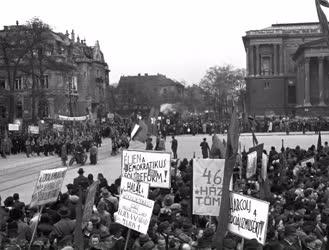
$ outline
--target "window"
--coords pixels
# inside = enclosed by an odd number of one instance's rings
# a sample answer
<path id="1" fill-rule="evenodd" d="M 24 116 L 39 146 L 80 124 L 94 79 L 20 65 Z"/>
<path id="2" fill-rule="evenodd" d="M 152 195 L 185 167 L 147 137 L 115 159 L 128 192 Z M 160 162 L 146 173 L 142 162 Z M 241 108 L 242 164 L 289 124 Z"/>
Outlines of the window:
<path id="1" fill-rule="evenodd" d="M 270 87 L 270 83 L 268 82 L 264 82 L 264 89 L 269 89 Z"/>
<path id="2" fill-rule="evenodd" d="M 23 114 L 23 110 L 22 103 L 21 101 L 17 101 L 16 108 L 16 114 L 17 118 L 22 118 Z"/>
<path id="3" fill-rule="evenodd" d="M 49 75 L 42 75 L 44 76 L 40 77 L 40 84 L 41 88 L 48 88 L 49 87 L 48 76 Z"/>
<path id="4" fill-rule="evenodd" d="M 17 90 L 21 90 L 22 88 L 22 82 L 21 77 L 19 77 L 15 79 L 15 89 Z"/>
<path id="5" fill-rule="evenodd" d="M 2 106 L 0 106 L 0 117 L 2 118 L 6 118 L 6 107 Z"/>
<path id="6" fill-rule="evenodd" d="M 261 75 L 270 75 L 271 73 L 271 57 L 269 56 L 262 56 L 261 59 Z"/>
<path id="7" fill-rule="evenodd" d="M 0 89 L 6 89 L 6 83 L 5 79 L 0 79 Z"/>

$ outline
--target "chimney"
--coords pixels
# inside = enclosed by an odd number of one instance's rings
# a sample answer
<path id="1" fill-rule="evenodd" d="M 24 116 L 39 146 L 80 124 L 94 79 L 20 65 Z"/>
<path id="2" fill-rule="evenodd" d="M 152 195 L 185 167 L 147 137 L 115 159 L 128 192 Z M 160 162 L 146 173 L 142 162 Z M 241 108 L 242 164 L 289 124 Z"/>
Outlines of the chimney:
<path id="1" fill-rule="evenodd" d="M 65 34 L 67 38 L 68 36 L 69 38 L 69 33 L 67 29 Z"/>
<path id="2" fill-rule="evenodd" d="M 77 43 L 80 43 L 80 39 L 78 35 L 77 38 Z"/>
<path id="3" fill-rule="evenodd" d="M 72 30 L 71 35 L 71 39 L 74 43 L 75 39 L 75 35 L 74 30 Z"/>
<path id="4" fill-rule="evenodd" d="M 18 20 L 16 20 L 16 26 L 20 25 L 19 24 Z"/>

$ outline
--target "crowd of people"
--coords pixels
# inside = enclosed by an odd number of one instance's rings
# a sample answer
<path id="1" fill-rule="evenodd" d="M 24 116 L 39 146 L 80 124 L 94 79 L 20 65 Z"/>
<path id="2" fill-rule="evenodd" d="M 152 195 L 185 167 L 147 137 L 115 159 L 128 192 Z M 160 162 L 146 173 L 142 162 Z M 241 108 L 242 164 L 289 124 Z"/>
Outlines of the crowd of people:
<path id="1" fill-rule="evenodd" d="M 270 249 L 279 250 L 283 249 L 296 250 L 302 249 L 316 250 L 329 249 L 329 168 L 329 147 L 326 141 L 323 146 L 317 148 L 313 145 L 307 149 L 301 149 L 298 145 L 294 148 L 283 148 L 278 152 L 273 146 L 269 152 L 263 151 L 270 157 L 267 169 L 268 174 L 265 180 L 260 177 L 262 163 L 260 159 L 256 174 L 250 178 L 246 178 L 247 152 L 243 151 L 233 173 L 234 191 L 268 201 L 270 206 L 267 229 L 266 246 L 261 246 L 256 239 L 242 241 L 241 237 L 228 233 L 224 240 L 224 249 Z M 214 248 L 214 240 L 218 217 L 198 216 L 192 214 L 192 186 L 193 160 L 182 159 L 172 161 L 172 170 L 171 189 L 150 188 L 149 198 L 155 201 L 152 218 L 146 235 L 133 231 L 128 242 L 128 249 L 151 249 L 155 250 L 166 249 L 198 249 L 209 250 Z M 61 193 L 56 203 L 46 205 L 42 212 L 41 219 L 37 227 L 33 245 L 34 249 L 73 249 L 76 243 L 74 239 L 74 230 L 76 226 L 77 206 L 79 199 L 84 203 L 88 186 L 95 182 L 92 174 L 85 176 L 82 167 L 78 172 L 79 176 L 73 180 L 72 184 L 67 184 L 67 192 Z M 124 249 L 127 238 L 127 228 L 115 222 L 116 214 L 118 207 L 121 181 L 120 176 L 114 183 L 109 184 L 103 174 L 99 173 L 97 178 L 99 182 L 92 216 L 83 229 L 84 249 Z M 0 210 L 1 245 L 3 249 L 15 249 L 8 246 L 20 245 L 24 248 L 31 239 L 38 215 L 38 210 L 30 208 L 19 200 L 19 193 L 10 197 L 6 197 Z M 223 153 L 219 149 L 215 152 L 213 147 L 205 146 L 211 157 L 220 157 Z M 310 160 L 306 165 L 300 163 L 313 157 L 315 162 Z M 79 194 L 79 187 L 83 190 Z M 204 159 L 209 156 L 203 155 Z"/>

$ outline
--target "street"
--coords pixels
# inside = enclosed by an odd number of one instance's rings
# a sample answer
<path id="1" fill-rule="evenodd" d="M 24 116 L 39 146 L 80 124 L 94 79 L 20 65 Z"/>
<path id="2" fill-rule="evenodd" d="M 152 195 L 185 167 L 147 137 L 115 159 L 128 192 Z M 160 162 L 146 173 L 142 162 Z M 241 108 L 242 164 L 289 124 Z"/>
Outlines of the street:
<path id="1" fill-rule="evenodd" d="M 0 194 L 3 199 L 16 193 L 20 193 L 20 199 L 28 204 L 30 201 L 34 186 L 40 170 L 61 167 L 61 160 L 56 156 L 35 156 L 27 159 L 24 153 L 19 155 L 10 156 L 6 159 L 0 159 Z M 89 165 L 89 158 L 84 168 L 86 177 L 90 172 L 96 180 L 98 173 L 102 173 L 110 185 L 114 180 L 120 176 L 120 165 L 121 159 L 120 154 L 115 156 L 110 156 L 111 148 L 111 143 L 109 139 L 105 139 L 99 151 L 99 159 L 97 165 Z M 259 143 L 264 143 L 266 151 L 269 151 L 271 146 L 275 146 L 278 152 L 281 147 L 281 141 L 283 138 L 285 147 L 294 147 L 298 145 L 304 148 L 317 144 L 318 135 L 311 132 L 304 135 L 297 133 L 286 136 L 284 133 L 276 133 L 256 134 Z M 194 152 L 196 157 L 201 157 L 200 143 L 203 138 L 207 138 L 208 145 L 211 147 L 211 136 L 207 135 L 184 135 L 176 137 L 178 141 L 178 157 L 181 159 L 185 158 L 192 159 Z M 69 167 L 61 190 L 65 193 L 67 184 L 73 182 L 73 179 L 78 176 L 77 171 L 80 166 L 75 164 L 71 167 Z M 245 145 L 246 150 L 252 146 L 252 138 L 250 134 L 241 134 L 240 139 L 242 150 Z M 329 140 L 329 132 L 322 134 L 322 143 Z M 170 150 L 170 145 L 171 137 L 166 137 L 166 151 Z M 220 139 L 226 138 L 227 135 L 219 135 Z M 144 149 L 142 144 L 138 149 Z M 135 148 L 133 141 L 131 147 Z M 153 144 L 155 144 L 155 138 L 153 138 Z"/>

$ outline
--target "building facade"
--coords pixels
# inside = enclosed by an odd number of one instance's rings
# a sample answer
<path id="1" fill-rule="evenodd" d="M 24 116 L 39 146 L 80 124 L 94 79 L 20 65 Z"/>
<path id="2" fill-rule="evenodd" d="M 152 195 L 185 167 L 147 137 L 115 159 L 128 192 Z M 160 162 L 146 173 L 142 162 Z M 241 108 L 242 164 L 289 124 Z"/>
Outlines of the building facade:
<path id="1" fill-rule="evenodd" d="M 246 99 L 247 112 L 256 116 L 281 115 L 313 116 L 315 115 L 329 116 L 329 110 L 327 105 L 329 105 L 329 52 L 318 23 L 292 23 L 290 24 L 274 24 L 270 27 L 264 29 L 247 31 L 243 39 L 246 55 L 246 61 L 247 75 L 246 79 L 247 91 Z"/>
<path id="2" fill-rule="evenodd" d="M 59 115 L 76 116 L 80 116 L 88 114 L 100 115 L 104 116 L 109 107 L 106 105 L 106 89 L 109 85 L 109 71 L 107 63 L 106 63 L 98 41 L 96 42 L 95 46 L 88 46 L 85 41 L 75 37 L 74 30 L 70 35 L 66 30 L 66 34 L 53 32 L 49 30 L 46 35 L 47 39 L 44 40 L 45 46 L 42 46 L 43 52 L 42 71 L 38 68 L 31 73 L 29 61 L 31 57 L 24 56 L 15 69 L 15 78 L 11 83 L 8 77 L 8 72 L 4 60 L 0 60 L 0 111 L 3 109 L 9 110 L 9 106 L 3 106 L 4 100 L 8 99 L 10 95 L 14 96 L 13 119 L 31 120 L 33 112 L 36 119 L 55 118 Z M 10 32 L 16 32 L 25 26 L 15 25 L 17 26 L 6 26 L 0 32 L 1 37 L 6 38 Z M 35 57 L 38 58 L 40 52 L 36 51 Z M 2 54 L 1 59 L 5 59 Z"/>
<path id="3" fill-rule="evenodd" d="M 152 107 L 158 109 L 159 109 L 161 104 L 168 103 L 176 103 L 180 101 L 183 96 L 184 92 L 184 85 L 178 82 L 168 78 L 164 75 L 159 74 L 155 75 L 150 75 L 146 74 L 142 75 L 140 74 L 136 76 L 122 76 L 119 81 L 116 91 L 117 95 L 117 107 L 116 111 L 124 115 L 128 115 L 136 111 L 141 111 L 147 113 Z"/>

